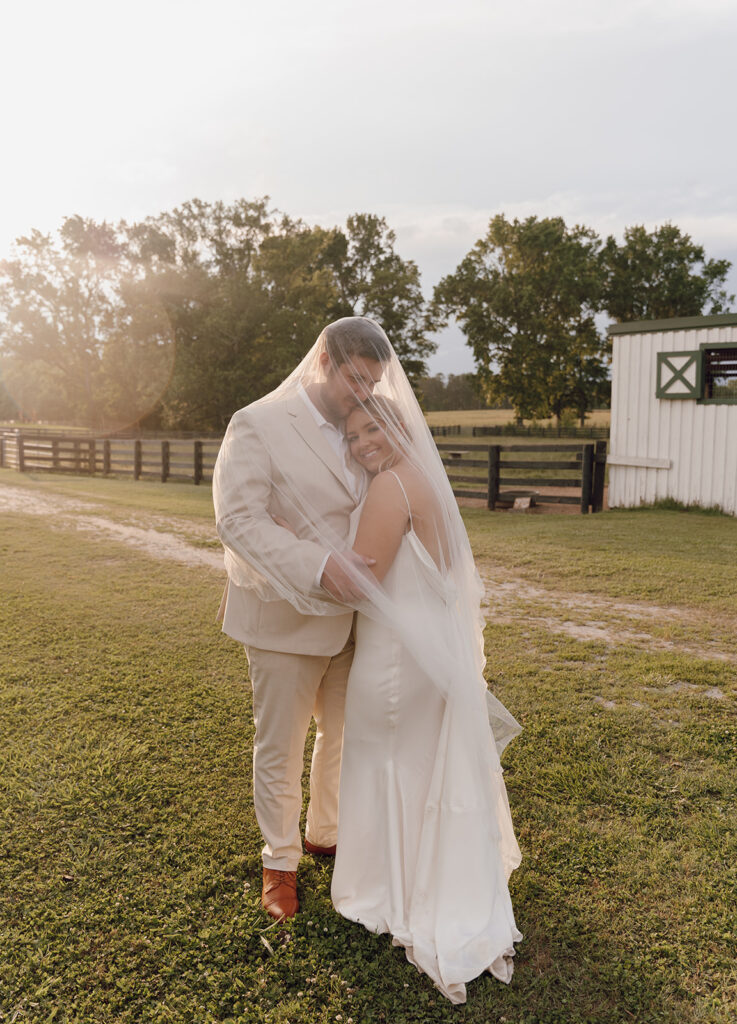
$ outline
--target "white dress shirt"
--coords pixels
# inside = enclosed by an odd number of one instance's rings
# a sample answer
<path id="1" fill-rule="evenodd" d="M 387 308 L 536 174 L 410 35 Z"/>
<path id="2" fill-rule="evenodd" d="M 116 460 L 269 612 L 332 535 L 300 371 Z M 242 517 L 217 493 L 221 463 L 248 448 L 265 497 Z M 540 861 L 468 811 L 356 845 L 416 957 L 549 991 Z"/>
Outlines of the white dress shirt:
<path id="1" fill-rule="evenodd" d="M 356 500 L 359 500 L 359 481 L 348 465 L 348 446 L 344 434 L 324 417 L 311 400 L 304 388 L 300 388 L 300 394 L 307 407 L 318 425 L 323 435 L 338 458 L 346 484 Z M 322 563 L 315 578 L 316 586 L 322 586 L 321 581 L 325 566 L 330 556 L 329 552 Z"/>
<path id="2" fill-rule="evenodd" d="M 318 425 L 323 435 L 336 455 L 341 468 L 344 479 L 350 491 L 358 501 L 359 495 L 359 483 L 357 478 L 350 468 L 348 462 L 348 446 L 343 432 L 325 418 L 312 401 L 304 388 L 300 388 L 300 394 L 307 407 Z"/>

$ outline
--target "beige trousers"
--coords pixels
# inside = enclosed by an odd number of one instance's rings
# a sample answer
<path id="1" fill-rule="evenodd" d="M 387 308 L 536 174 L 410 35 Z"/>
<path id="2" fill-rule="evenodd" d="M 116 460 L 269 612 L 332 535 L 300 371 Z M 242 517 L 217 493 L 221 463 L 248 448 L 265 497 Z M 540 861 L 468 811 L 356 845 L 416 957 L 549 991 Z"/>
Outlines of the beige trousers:
<path id="1" fill-rule="evenodd" d="M 335 844 L 337 836 L 338 798 L 346 684 L 353 656 L 354 642 L 352 632 L 344 649 L 335 656 L 318 656 L 267 651 L 250 646 L 246 648 L 252 684 L 255 731 L 253 758 L 253 781 L 255 814 L 265 841 L 262 855 L 264 867 L 281 870 L 296 870 L 303 852 L 299 824 L 302 802 L 302 778 L 305 742 L 311 719 L 315 718 L 317 728 L 310 774 L 310 796 L 306 824 L 306 836 L 314 845 L 329 846 Z"/>

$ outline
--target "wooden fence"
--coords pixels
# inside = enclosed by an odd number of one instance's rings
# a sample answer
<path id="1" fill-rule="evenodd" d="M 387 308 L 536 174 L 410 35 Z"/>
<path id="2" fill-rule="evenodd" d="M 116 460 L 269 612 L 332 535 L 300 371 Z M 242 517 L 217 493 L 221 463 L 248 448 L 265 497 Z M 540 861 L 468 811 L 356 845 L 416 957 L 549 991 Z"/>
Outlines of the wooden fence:
<path id="1" fill-rule="evenodd" d="M 607 441 L 600 440 L 594 444 L 488 445 L 437 443 L 456 497 L 484 499 L 489 509 L 512 505 L 517 498 L 530 498 L 532 504 L 574 504 L 579 506 L 582 513 L 597 512 L 603 510 Z M 552 494 L 548 492 L 575 489 L 577 494 Z M 474 489 L 464 486 L 458 489 L 456 485 L 476 484 Z M 533 455 L 532 459 L 522 456 Z"/>
<path id="2" fill-rule="evenodd" d="M 108 438 L 104 439 L 54 434 L 45 435 L 37 433 L 26 435 L 21 431 L 6 431 L 0 437 L 0 466 L 16 469 L 22 472 L 39 470 L 78 474 L 100 474 L 106 476 L 131 476 L 135 479 L 156 479 L 162 481 L 191 481 L 195 484 L 211 481 L 214 465 L 221 443 L 220 439 L 172 440 L 153 440 Z"/>
<path id="3" fill-rule="evenodd" d="M 574 443 L 489 445 L 469 443 L 460 438 L 456 443 L 436 442 L 456 496 L 483 499 L 490 509 L 512 504 L 516 497 L 530 497 L 532 504 L 567 503 L 579 505 L 582 513 L 601 511 L 603 503 L 607 441 L 579 445 Z M 195 484 L 210 482 L 221 439 L 129 439 L 34 433 L 13 430 L 0 433 L 0 465 L 23 472 L 40 470 L 65 473 L 111 476 L 132 476 L 134 480 L 145 479 L 191 481 Z M 572 490 L 578 493 L 552 494 L 549 490 Z"/>

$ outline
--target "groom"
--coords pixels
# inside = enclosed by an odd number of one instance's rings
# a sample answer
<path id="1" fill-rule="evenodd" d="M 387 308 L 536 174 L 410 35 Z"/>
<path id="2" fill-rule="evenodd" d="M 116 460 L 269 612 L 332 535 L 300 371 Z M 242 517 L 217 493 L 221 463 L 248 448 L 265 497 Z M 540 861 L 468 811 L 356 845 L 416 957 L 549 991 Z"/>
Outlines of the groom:
<path id="1" fill-rule="evenodd" d="M 310 798 L 305 829 L 305 849 L 312 854 L 335 854 L 345 689 L 353 654 L 352 610 L 330 615 L 303 615 L 262 581 L 260 591 L 239 584 L 234 564 L 273 566 L 275 574 L 298 593 L 348 604 L 360 595 L 333 555 L 313 540 L 299 535 L 306 529 L 287 497 L 289 491 L 307 495 L 315 512 L 328 520 L 338 538 L 348 540 L 350 516 L 358 501 L 358 481 L 347 466 L 341 423 L 350 411 L 373 392 L 392 353 L 383 331 L 371 319 L 347 316 L 327 326 L 320 337 L 325 343 L 319 357 L 320 378 L 284 397 L 242 408 L 231 419 L 213 474 L 213 493 L 218 533 L 231 558 L 228 583 L 221 607 L 224 632 L 245 645 L 253 690 L 254 723 L 253 779 L 255 812 L 264 840 L 262 905 L 273 918 L 292 917 L 299 909 L 295 876 L 302 852 L 299 821 L 302 804 L 301 781 L 305 741 L 312 716 L 317 724 L 310 776 Z M 274 516 L 288 522 L 292 532 L 275 523 Z M 371 564 L 373 560 L 352 556 L 357 565 Z"/>

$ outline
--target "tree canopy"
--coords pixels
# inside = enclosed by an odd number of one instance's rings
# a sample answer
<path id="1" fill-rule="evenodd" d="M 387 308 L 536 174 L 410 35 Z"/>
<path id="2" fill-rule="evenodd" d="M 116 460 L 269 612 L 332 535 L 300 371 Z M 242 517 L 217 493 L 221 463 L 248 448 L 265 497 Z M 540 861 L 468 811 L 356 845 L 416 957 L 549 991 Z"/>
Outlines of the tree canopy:
<path id="1" fill-rule="evenodd" d="M 649 232 L 640 224 L 625 229 L 623 243 L 619 245 L 613 236 L 608 237 L 603 247 L 602 256 L 604 305 L 610 317 L 618 322 L 659 319 L 725 312 L 735 297 L 727 294 L 724 286 L 731 264 L 726 260 L 707 259 L 703 247 L 696 244 L 674 224 L 667 223 Z"/>
<path id="2" fill-rule="evenodd" d="M 15 258 L 0 265 L 2 380 L 22 412 L 35 418 L 58 419 L 110 429 L 138 420 L 154 406 L 168 379 L 174 355 L 172 330 L 160 303 L 130 259 L 116 229 L 75 216 L 64 221 L 57 240 L 36 231 L 18 240 Z"/>
<path id="3" fill-rule="evenodd" d="M 510 400 L 518 419 L 558 415 L 570 406 L 582 416 L 605 396 L 607 384 L 606 344 L 597 331 L 595 315 L 601 306 L 600 242 L 594 232 L 580 225 L 569 229 L 561 218 L 514 220 L 498 215 L 491 220 L 486 236 L 479 240 L 454 272 L 441 280 L 435 290 L 432 311 L 435 324 L 445 323 L 451 315 L 457 319 L 473 351 L 480 383 L 490 400 Z"/>
<path id="4" fill-rule="evenodd" d="M 606 315 L 617 321 L 665 318 L 723 312 L 734 299 L 723 288 L 731 265 L 727 260 L 708 260 L 703 249 L 670 223 L 648 232 L 642 225 L 626 228 L 621 245 L 611 236 L 603 244 L 594 231 L 581 225 L 569 229 L 561 218 L 510 220 L 499 214 L 453 273 L 442 279 L 435 290 L 430 315 L 434 326 L 445 324 L 452 315 L 458 321 L 474 354 L 479 385 L 489 400 L 512 402 L 518 419 L 555 415 L 560 418 L 565 409 L 575 410 L 582 424 L 587 411 L 608 400 L 608 343 L 596 323 Z"/>
<path id="5" fill-rule="evenodd" d="M 498 214 L 456 269 L 438 283 L 428 309 L 423 299 L 418 265 L 396 253 L 396 237 L 384 218 L 364 212 L 349 216 L 343 226 L 315 227 L 271 208 L 268 198 L 209 203 L 197 199 L 139 222 L 110 224 L 72 216 L 54 235 L 34 231 L 17 241 L 13 256 L 0 264 L 0 414 L 8 415 L 15 405 L 28 418 L 80 424 L 108 431 L 140 424 L 190 430 L 222 430 L 234 410 L 272 390 L 299 362 L 326 323 L 342 315 L 365 314 L 382 322 L 413 385 L 428 406 L 512 405 L 519 420 L 576 412 L 582 423 L 588 410 L 607 402 L 609 347 L 601 326 L 607 315 L 615 321 L 654 319 L 724 312 L 735 298 L 724 290 L 730 262 L 706 258 L 705 250 L 670 222 L 650 231 L 639 225 L 626 228 L 621 244 L 612 235 L 604 241 L 582 224 L 570 227 L 560 217 L 513 219 Z M 452 318 L 458 322 L 474 355 L 476 374 L 451 375 L 447 382 L 427 376 L 426 358 L 437 348 L 429 335 Z"/>
<path id="6" fill-rule="evenodd" d="M 477 377 L 473 373 L 451 374 L 445 375 L 439 373 L 434 375 L 420 378 L 417 388 L 424 411 L 446 411 L 488 408 L 487 403 L 479 393 Z"/>
<path id="7" fill-rule="evenodd" d="M 351 215 L 342 229 L 313 227 L 270 209 L 267 200 L 206 203 L 196 199 L 140 223 L 111 225 L 75 217 L 65 220 L 56 238 L 37 232 L 18 240 L 14 257 L 0 265 L 0 296 L 6 313 L 0 323 L 0 367 L 3 383 L 25 414 L 111 430 L 144 421 L 175 429 L 222 430 L 235 409 L 267 393 L 295 367 L 327 322 L 343 315 L 364 314 L 382 322 L 410 379 L 415 382 L 426 370 L 425 359 L 436 347 L 427 339 L 418 267 L 395 252 L 395 236 L 383 218 L 369 214 Z"/>

